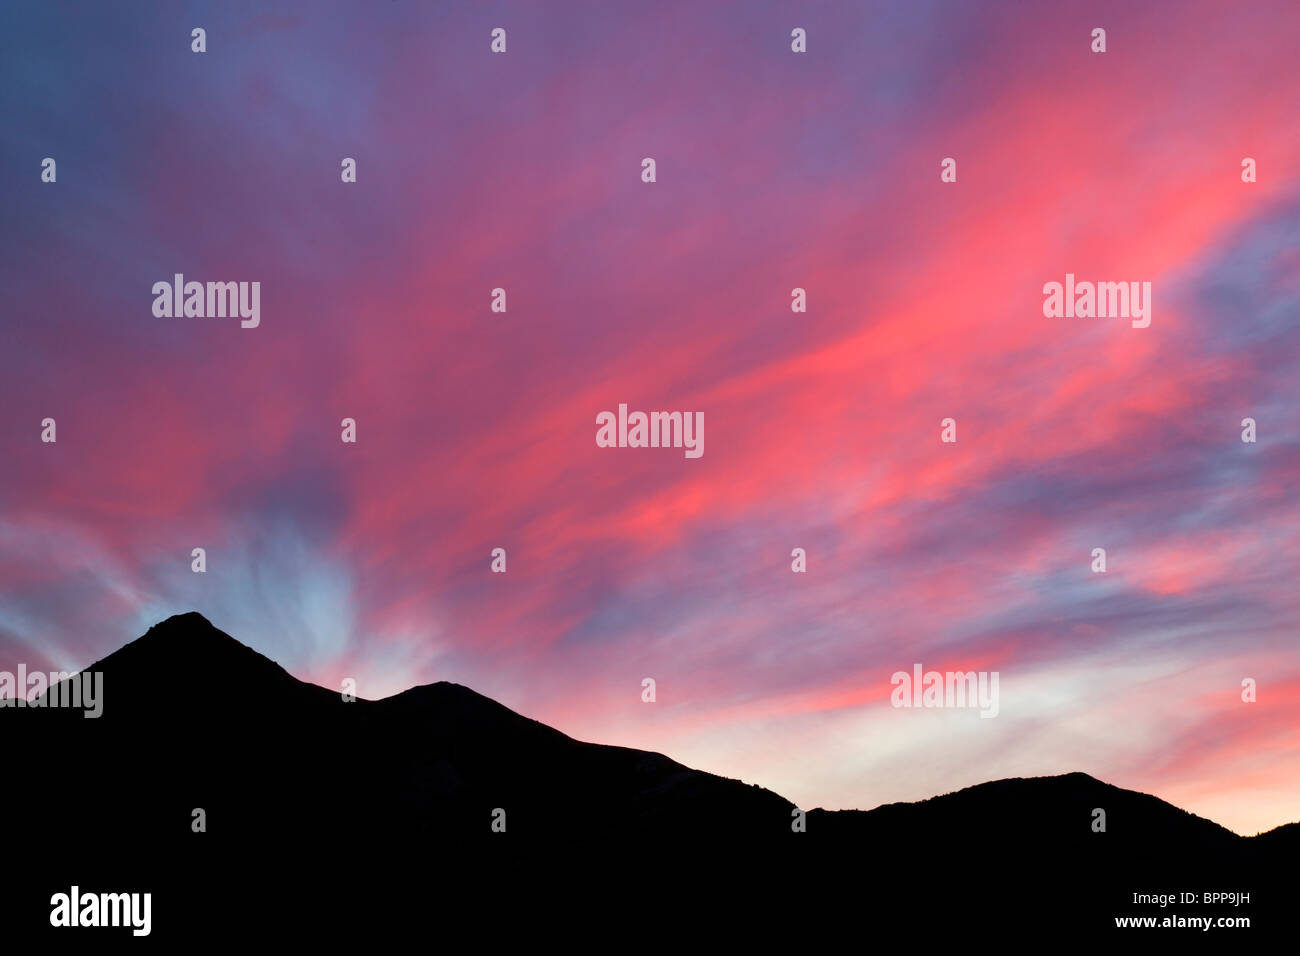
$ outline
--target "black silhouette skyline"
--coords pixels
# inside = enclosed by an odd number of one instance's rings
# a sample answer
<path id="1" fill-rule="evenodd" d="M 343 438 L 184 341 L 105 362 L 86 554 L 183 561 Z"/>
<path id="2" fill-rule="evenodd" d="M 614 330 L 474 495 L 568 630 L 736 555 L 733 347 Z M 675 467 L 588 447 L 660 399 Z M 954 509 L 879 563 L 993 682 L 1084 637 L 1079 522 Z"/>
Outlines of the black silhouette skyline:
<path id="1" fill-rule="evenodd" d="M 627 879 L 675 871 L 674 881 L 702 879 L 701 866 L 737 894 L 763 874 L 802 873 L 824 898 L 847 889 L 844 883 L 820 884 L 853 860 L 877 867 L 859 877 L 895 896 L 919 881 L 936 900 L 958 885 L 967 904 L 981 874 L 1017 891 L 1037 917 L 1059 888 L 1064 912 L 1123 913 L 1132 893 L 1177 887 L 1252 891 L 1257 912 L 1268 899 L 1260 878 L 1286 868 L 1300 842 L 1300 823 L 1246 838 L 1151 796 L 1111 786 L 1084 774 L 992 781 L 916 803 L 894 803 L 869 810 L 807 810 L 804 833 L 792 829 L 794 804 L 770 790 L 683 766 L 662 754 L 578 741 L 453 682 L 419 686 L 383 700 L 344 701 L 342 694 L 300 681 L 194 613 L 171 617 L 86 670 L 103 674 L 104 714 L 93 720 L 72 709 L 9 708 L 0 712 L 0 725 L 30 759 L 59 754 L 24 786 L 10 787 L 10 818 L 21 819 L 47 862 L 56 888 L 74 868 L 156 882 L 163 873 L 218 882 L 270 847 L 279 861 L 296 860 L 290 881 L 269 895 L 309 891 L 322 868 L 391 867 L 394 860 L 437 859 L 481 881 L 500 868 L 525 870 L 543 860 L 554 875 L 619 866 Z M 1106 810 L 1106 832 L 1093 832 L 1093 810 Z M 192 810 L 203 809 L 207 832 L 194 832 Z M 505 832 L 493 831 L 494 812 L 504 810 Z"/>

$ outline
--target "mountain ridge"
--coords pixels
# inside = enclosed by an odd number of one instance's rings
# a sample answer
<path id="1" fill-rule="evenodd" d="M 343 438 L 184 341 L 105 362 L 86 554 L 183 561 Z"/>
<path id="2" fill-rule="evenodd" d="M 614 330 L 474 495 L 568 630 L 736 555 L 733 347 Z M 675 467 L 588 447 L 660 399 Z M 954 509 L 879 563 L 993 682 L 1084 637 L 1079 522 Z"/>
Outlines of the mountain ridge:
<path id="1" fill-rule="evenodd" d="M 239 932 L 250 926 L 281 933 L 288 911 L 327 917 L 355 912 L 422 914 L 434 899 L 442 921 L 483 934 L 501 926 L 500 900 L 542 922 L 562 913 L 623 914 L 621 926 L 683 925 L 701 919 L 745 933 L 794 932 L 854 930 L 865 899 L 882 922 L 965 913 L 971 927 L 997 912 L 1018 924 L 1114 932 L 1111 916 L 1133 911 L 1137 893 L 1194 888 L 1255 891 L 1258 904 L 1288 905 L 1269 882 L 1295 864 L 1300 825 L 1289 824 L 1256 838 L 1243 837 L 1150 795 L 1118 788 L 1083 773 L 989 781 L 921 801 L 859 810 L 802 810 L 774 791 L 685 766 L 660 753 L 580 741 L 460 684 L 440 680 L 376 700 L 343 701 L 341 694 L 300 680 L 193 612 L 167 619 L 89 667 L 103 672 L 104 713 L 94 720 L 65 708 L 0 708 L 0 740 L 15 741 L 29 774 L 0 788 L 5 820 L 21 821 L 5 845 L 24 866 L 13 871 L 8 891 L 27 923 L 39 930 L 51 896 L 72 886 L 153 889 L 158 923 L 179 936 L 213 924 L 218 905 L 238 886 Z M 1107 813 L 1104 833 L 1091 827 L 1098 807 Z"/>
<path id="2" fill-rule="evenodd" d="M 163 677 L 166 668 L 200 669 L 209 673 L 197 683 L 209 685 L 234 678 L 253 680 L 268 686 L 279 681 L 285 691 L 344 706 L 343 695 L 294 676 L 277 662 L 218 628 L 197 610 L 172 615 L 84 669 L 126 678 L 130 690 L 144 696 L 143 684 Z M 370 699 L 359 696 L 345 706 L 389 708 L 408 717 L 430 709 L 442 719 L 454 718 L 462 730 L 474 707 L 476 722 L 498 728 L 501 721 L 518 721 L 545 737 L 577 745 L 619 751 L 695 773 L 780 795 L 756 785 L 687 767 L 662 753 L 584 741 L 515 711 L 500 702 L 456 681 L 441 680 L 412 686 L 385 697 Z M 869 814 L 896 815 L 959 797 L 969 800 L 985 792 L 1017 784 L 1033 787 L 1052 780 L 1064 785 L 1084 785 L 1099 792 L 1130 794 L 1149 799 L 1238 840 L 1252 840 L 1274 834 L 1287 839 L 1293 826 L 1300 840 L 1300 821 L 1284 823 L 1248 837 L 1154 796 L 1111 785 L 1080 770 L 1062 774 L 992 779 L 915 801 L 896 801 L 869 808 L 811 808 L 808 816 L 833 821 L 840 815 Z M 797 805 L 780 797 L 790 809 Z M 156 696 L 159 684 L 150 687 Z"/>

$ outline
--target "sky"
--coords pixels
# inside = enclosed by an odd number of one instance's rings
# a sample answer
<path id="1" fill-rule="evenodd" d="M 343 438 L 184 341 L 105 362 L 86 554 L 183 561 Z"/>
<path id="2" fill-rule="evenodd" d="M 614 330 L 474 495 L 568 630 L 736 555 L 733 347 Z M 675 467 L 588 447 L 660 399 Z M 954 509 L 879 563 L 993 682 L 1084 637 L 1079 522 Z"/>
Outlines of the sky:
<path id="1" fill-rule="evenodd" d="M 1049 3 L 192 3 L 70 4 L 19 0 L 0 11 L 0 670 L 85 668 L 171 614 L 194 610 L 303 679 L 377 698 L 438 679 L 461 683 L 580 739 L 636 747 L 775 790 L 803 807 L 868 808 L 998 779 L 1079 771 L 1160 797 L 1247 835 L 1300 818 L 1300 327 L 1300 9 L 1293 2 Z M 891 675 L 914 668 L 998 672 L 1000 712 L 891 707 Z M 705 451 L 597 447 L 595 415 L 618 408 L 703 412 Z M 1151 282 L 1151 321 L 1044 316 L 1044 285 L 1070 273 L 1082 280 Z M 154 316 L 152 285 L 178 273 L 193 281 L 260 281 L 261 320 Z M 506 29 L 506 53 L 489 50 L 494 27 Z M 492 289 L 506 289 L 507 312 L 491 311 Z M 806 30 L 807 53 L 791 51 L 793 28 Z M 356 443 L 341 442 L 342 419 L 356 420 Z M 206 549 L 206 572 L 191 571 L 192 548 Z M 792 289 L 806 289 L 807 312 L 792 312 Z"/>

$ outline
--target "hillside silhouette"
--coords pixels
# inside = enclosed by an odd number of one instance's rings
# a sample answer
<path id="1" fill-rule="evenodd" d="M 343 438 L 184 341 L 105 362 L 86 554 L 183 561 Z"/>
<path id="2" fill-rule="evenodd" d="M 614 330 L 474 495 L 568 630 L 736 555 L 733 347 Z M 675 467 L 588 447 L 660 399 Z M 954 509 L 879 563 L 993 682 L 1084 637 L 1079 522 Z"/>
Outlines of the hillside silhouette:
<path id="1" fill-rule="evenodd" d="M 545 910 L 597 900 L 638 907 L 660 898 L 727 918 L 766 899 L 776 908 L 759 920 L 777 920 L 782 906 L 813 904 L 822 926 L 846 920 L 868 903 L 884 914 L 975 906 L 1014 919 L 1072 918 L 1096 929 L 1111 916 L 1140 911 L 1126 904 L 1134 891 L 1253 890 L 1256 910 L 1270 902 L 1272 875 L 1295 865 L 1298 824 L 1248 839 L 1146 794 L 1116 788 L 1084 774 L 994 781 L 923 801 L 864 810 L 809 810 L 805 833 L 791 832 L 794 804 L 772 791 L 683 766 L 662 754 L 578 741 L 457 684 L 440 681 L 376 701 L 345 702 L 339 693 L 300 681 L 192 612 L 170 618 L 86 670 L 103 673 L 104 716 L 88 720 L 74 710 L 0 708 L 0 738 L 28 771 L 5 784 L 5 818 L 22 823 L 13 848 L 28 864 L 24 884 L 9 894 L 40 916 L 50 895 L 76 880 L 116 889 L 133 882 L 161 893 L 159 925 L 211 918 L 199 888 L 243 887 L 246 923 L 274 925 L 289 898 L 311 908 L 356 907 L 377 895 L 392 900 L 428 888 L 465 919 L 488 901 L 516 894 Z M 1092 812 L 1106 810 L 1107 832 L 1092 832 Z M 205 810 L 207 832 L 192 831 L 193 809 Z M 491 828 L 497 808 L 505 811 L 506 833 Z"/>

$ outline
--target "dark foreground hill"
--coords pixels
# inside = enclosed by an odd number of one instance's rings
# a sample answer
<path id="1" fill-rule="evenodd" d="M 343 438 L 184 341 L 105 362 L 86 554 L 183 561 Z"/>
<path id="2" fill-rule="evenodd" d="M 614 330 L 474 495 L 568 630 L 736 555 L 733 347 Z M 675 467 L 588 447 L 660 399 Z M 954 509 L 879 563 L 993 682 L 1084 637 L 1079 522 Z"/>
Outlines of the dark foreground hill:
<path id="1" fill-rule="evenodd" d="M 893 804 L 865 812 L 811 810 L 803 833 L 792 831 L 794 805 L 771 791 L 682 766 L 661 754 L 579 742 L 454 683 L 429 684 L 383 700 L 345 702 L 339 693 L 305 684 L 192 613 L 171 618 L 90 668 L 103 674 L 104 716 L 85 720 L 77 710 L 0 709 L 0 739 L 11 767 L 3 792 L 12 885 L 0 900 L 4 923 L 36 930 L 48 922 L 50 895 L 74 884 L 106 891 L 151 890 L 158 933 L 287 932 L 301 939 L 328 926 L 343 934 L 432 913 L 447 932 L 491 935 L 519 928 L 526 912 L 586 924 L 620 910 L 633 926 L 666 926 L 688 912 L 726 933 L 797 936 L 977 912 L 1001 933 L 1031 924 L 1114 932 L 1114 916 L 1168 914 L 1169 908 L 1134 905 L 1133 893 L 1249 891 L 1253 903 L 1237 910 L 1188 904 L 1186 914 L 1258 914 L 1282 893 L 1274 877 L 1295 865 L 1295 826 L 1249 840 L 1145 794 L 1114 788 L 1084 774 L 996 781 L 915 804 Z M 1106 812 L 1106 833 L 1091 828 L 1096 808 Z M 206 833 L 192 828 L 196 808 L 205 813 Z"/>

